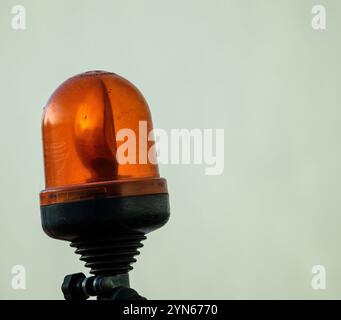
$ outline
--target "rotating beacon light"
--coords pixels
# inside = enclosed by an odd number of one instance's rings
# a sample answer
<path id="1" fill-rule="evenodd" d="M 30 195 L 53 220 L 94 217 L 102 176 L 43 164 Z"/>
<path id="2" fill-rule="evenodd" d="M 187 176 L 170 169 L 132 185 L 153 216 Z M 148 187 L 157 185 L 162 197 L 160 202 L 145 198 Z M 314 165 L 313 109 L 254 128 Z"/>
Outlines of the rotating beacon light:
<path id="1" fill-rule="evenodd" d="M 60 85 L 50 98 L 44 110 L 42 125 L 45 178 L 46 187 L 40 194 L 41 218 L 44 231 L 52 238 L 70 241 L 94 277 L 112 277 L 125 275 L 132 269 L 131 265 L 146 234 L 164 225 L 169 220 L 169 201 L 166 180 L 160 177 L 157 164 L 149 158 L 155 158 L 152 140 L 141 139 L 140 126 L 141 121 L 149 134 L 152 129 L 151 115 L 145 99 L 135 86 L 123 78 L 115 74 L 102 71 L 91 71 L 72 77 Z M 136 161 L 118 161 L 119 150 L 127 141 L 127 137 L 118 140 L 120 130 L 135 134 L 136 139 L 132 139 L 136 146 L 134 157 Z M 149 151 L 147 161 L 138 152 L 142 146 Z"/>

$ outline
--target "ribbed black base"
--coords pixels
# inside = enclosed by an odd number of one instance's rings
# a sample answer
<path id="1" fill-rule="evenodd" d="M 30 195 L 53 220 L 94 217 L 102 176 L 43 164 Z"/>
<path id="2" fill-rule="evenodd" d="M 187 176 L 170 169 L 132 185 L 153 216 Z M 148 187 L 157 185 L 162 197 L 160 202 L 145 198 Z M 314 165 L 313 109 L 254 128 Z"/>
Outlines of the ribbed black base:
<path id="1" fill-rule="evenodd" d="M 123 235 L 105 240 L 92 240 L 76 241 L 71 243 L 71 247 L 77 248 L 75 252 L 81 255 L 80 260 L 85 261 L 85 266 L 91 268 L 90 274 L 105 276 L 112 276 L 127 273 L 134 268 L 130 265 L 136 261 L 135 256 L 139 254 L 138 248 L 144 247 L 141 242 L 146 239 L 145 234 L 130 234 L 128 235 Z"/>

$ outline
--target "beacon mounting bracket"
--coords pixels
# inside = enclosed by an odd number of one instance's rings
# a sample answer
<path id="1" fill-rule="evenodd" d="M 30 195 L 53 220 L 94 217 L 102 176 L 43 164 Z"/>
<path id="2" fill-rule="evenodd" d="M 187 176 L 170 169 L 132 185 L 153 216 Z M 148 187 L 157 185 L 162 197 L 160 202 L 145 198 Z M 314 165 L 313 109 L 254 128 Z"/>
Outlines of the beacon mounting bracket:
<path id="1" fill-rule="evenodd" d="M 147 300 L 138 294 L 135 290 L 130 288 L 129 279 L 129 275 L 127 274 L 112 276 L 98 276 L 86 277 L 82 272 L 65 276 L 62 286 L 62 290 L 65 300 L 79 301 L 86 300 L 91 296 L 96 296 L 98 300 Z"/>

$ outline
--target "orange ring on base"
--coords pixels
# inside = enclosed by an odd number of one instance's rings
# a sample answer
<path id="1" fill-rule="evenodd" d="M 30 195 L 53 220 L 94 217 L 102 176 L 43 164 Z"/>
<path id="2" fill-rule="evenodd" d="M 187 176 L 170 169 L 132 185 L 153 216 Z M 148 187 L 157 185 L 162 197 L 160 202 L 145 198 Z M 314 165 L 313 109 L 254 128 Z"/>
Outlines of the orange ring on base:
<path id="1" fill-rule="evenodd" d="M 45 206 L 53 204 L 69 202 L 81 201 L 100 198 L 108 198 L 130 196 L 158 194 L 167 194 L 168 192 L 166 179 L 162 178 L 146 178 L 144 179 L 134 179 L 126 180 L 108 181 L 69 186 L 54 188 L 49 188 L 40 192 L 40 205 Z"/>

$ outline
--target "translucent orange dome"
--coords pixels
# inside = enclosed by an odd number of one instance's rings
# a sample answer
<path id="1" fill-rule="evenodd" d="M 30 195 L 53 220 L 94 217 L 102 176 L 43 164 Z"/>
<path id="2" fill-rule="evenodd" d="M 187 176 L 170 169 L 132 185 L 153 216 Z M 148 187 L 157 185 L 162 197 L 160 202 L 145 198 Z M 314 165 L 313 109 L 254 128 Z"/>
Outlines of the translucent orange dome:
<path id="1" fill-rule="evenodd" d="M 149 159 L 155 159 L 153 143 L 145 137 L 141 138 L 141 128 L 145 128 L 148 135 L 152 129 L 151 115 L 147 103 L 142 95 L 135 86 L 125 79 L 113 73 L 101 71 L 92 71 L 77 75 L 67 80 L 53 93 L 44 109 L 42 127 L 46 190 L 41 191 L 41 205 L 102 197 L 109 197 L 148 194 L 167 193 L 166 181 L 159 177 L 158 165 Z M 123 163 L 117 159 L 117 152 L 129 137 L 117 139 L 117 134 L 125 130 L 135 133 L 136 139 L 135 157 L 137 162 Z M 149 152 L 149 157 L 142 159 L 139 151 L 141 147 Z"/>

